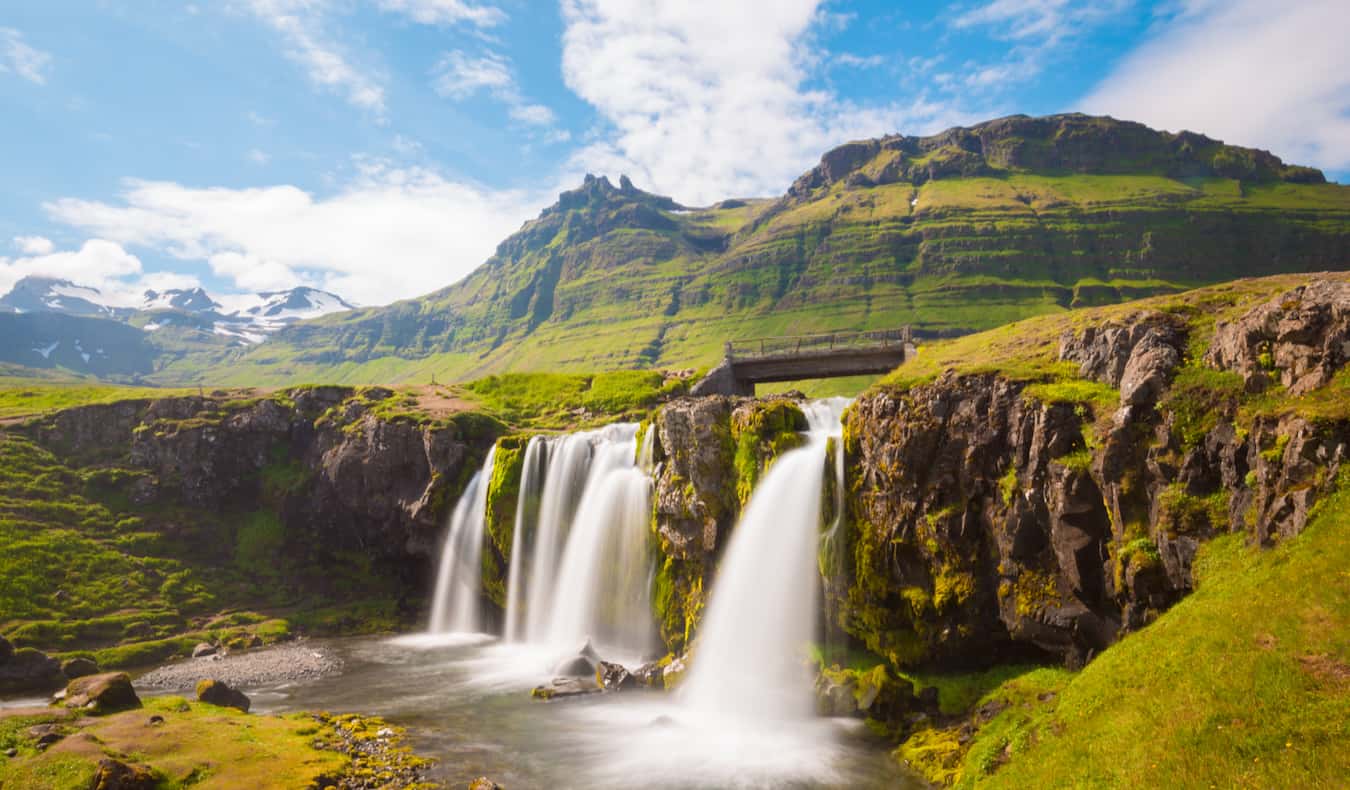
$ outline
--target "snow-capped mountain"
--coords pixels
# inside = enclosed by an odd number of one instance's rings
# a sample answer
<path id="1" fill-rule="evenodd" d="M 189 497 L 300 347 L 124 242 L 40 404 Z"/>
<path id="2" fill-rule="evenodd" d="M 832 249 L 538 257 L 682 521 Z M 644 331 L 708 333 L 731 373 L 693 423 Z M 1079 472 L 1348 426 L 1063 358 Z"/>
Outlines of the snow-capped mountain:
<path id="1" fill-rule="evenodd" d="M 16 313 L 54 313 L 74 316 L 108 318 L 130 323 L 150 333 L 173 327 L 206 331 L 244 343 L 258 343 L 274 332 L 294 322 L 354 308 L 336 294 L 307 287 L 279 291 L 214 297 L 202 288 L 146 291 L 140 301 L 132 304 L 108 298 L 96 289 L 53 278 L 30 276 L 18 282 L 10 293 L 0 299 L 0 311 Z"/>

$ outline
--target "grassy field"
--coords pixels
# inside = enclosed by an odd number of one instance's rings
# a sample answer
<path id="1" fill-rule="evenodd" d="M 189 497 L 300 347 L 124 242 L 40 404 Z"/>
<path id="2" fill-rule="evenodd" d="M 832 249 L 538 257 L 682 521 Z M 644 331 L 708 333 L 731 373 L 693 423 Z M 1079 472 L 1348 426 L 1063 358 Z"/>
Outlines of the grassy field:
<path id="1" fill-rule="evenodd" d="M 1142 631 L 1129 635 L 1076 674 L 1043 668 L 1018 675 L 985 696 L 984 701 L 1008 706 L 962 747 L 952 731 L 924 731 L 900 749 L 896 756 L 960 787 L 1020 788 L 1033 787 L 1269 787 L 1338 788 L 1350 772 L 1350 601 L 1350 476 L 1345 476 L 1339 492 L 1319 506 L 1317 516 L 1302 535 L 1268 551 L 1248 548 L 1236 534 L 1217 539 L 1203 546 L 1197 568 L 1198 589 Z"/>

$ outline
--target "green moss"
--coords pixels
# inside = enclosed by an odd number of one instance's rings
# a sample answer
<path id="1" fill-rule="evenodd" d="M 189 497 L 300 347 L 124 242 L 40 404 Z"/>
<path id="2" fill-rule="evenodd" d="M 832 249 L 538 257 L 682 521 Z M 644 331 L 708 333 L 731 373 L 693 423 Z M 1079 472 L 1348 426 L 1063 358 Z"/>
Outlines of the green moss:
<path id="1" fill-rule="evenodd" d="M 284 573 L 285 567 L 279 560 L 284 556 L 282 551 L 286 537 L 284 524 L 276 513 L 270 510 L 259 510 L 245 516 L 238 530 L 235 541 L 235 563 L 250 573 L 264 576 Z"/>
<path id="2" fill-rule="evenodd" d="M 1169 391 L 1159 406 L 1172 414 L 1173 432 L 1183 447 L 1199 446 L 1206 434 L 1222 420 L 1232 420 L 1245 388 L 1244 380 L 1238 374 L 1214 370 L 1196 362 L 1180 368 Z"/>
<path id="3" fill-rule="evenodd" d="M 741 406 L 733 415 L 730 436 L 735 445 L 734 458 L 736 499 L 744 506 L 757 482 L 770 463 L 781 454 L 803 444 L 805 440 L 802 432 L 808 428 L 805 416 L 796 402 L 784 399 L 775 399 Z"/>
<path id="4" fill-rule="evenodd" d="M 1229 525 L 1228 509 L 1230 493 L 1222 490 L 1203 497 L 1188 494 L 1183 484 L 1175 483 L 1164 488 L 1160 494 L 1159 524 L 1170 536 L 1185 535 L 1203 535 L 1226 530 Z"/>
<path id="5" fill-rule="evenodd" d="M 652 602 L 655 617 L 662 642 L 674 653 L 679 654 L 685 650 L 701 617 L 704 604 L 703 567 L 701 562 L 689 560 L 680 560 L 667 555 L 654 576 Z"/>
<path id="6" fill-rule="evenodd" d="M 1081 474 L 1086 474 L 1090 473 L 1093 460 L 1093 452 L 1085 447 L 1054 459 L 1054 462 L 1068 469 Z"/>
<path id="7" fill-rule="evenodd" d="M 515 519 L 523 473 L 524 459 L 529 436 L 516 435 L 504 437 L 497 442 L 486 497 L 485 529 L 489 540 L 482 553 L 482 579 L 484 589 L 490 600 L 504 609 L 506 605 L 506 590 Z"/>

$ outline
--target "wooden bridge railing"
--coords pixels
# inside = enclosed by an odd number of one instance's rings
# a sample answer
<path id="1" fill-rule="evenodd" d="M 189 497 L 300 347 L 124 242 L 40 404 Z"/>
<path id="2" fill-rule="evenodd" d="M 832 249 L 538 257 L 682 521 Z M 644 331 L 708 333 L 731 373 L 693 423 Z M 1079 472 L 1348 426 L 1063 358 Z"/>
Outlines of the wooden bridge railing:
<path id="1" fill-rule="evenodd" d="M 901 329 L 829 333 L 736 340 L 725 342 L 725 357 L 729 360 L 828 351 L 838 349 L 880 348 L 901 347 L 912 340 L 909 326 Z"/>

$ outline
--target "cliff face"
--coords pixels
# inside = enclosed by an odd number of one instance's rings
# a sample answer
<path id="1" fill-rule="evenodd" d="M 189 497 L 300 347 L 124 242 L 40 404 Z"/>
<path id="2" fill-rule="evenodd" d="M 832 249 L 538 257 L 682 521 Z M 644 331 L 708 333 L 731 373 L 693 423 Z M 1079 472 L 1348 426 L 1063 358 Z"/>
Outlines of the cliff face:
<path id="1" fill-rule="evenodd" d="M 847 414 L 851 530 L 850 583 L 842 608 L 845 629 L 901 666 L 942 660 L 977 662 L 1034 648 L 1078 665 L 1126 631 L 1141 627 L 1191 589 L 1191 562 L 1201 541 L 1224 530 L 1243 531 L 1260 544 L 1299 533 L 1314 502 L 1334 486 L 1350 437 L 1350 423 L 1340 408 L 1323 408 L 1345 397 L 1345 382 L 1334 377 L 1345 361 L 1344 339 L 1350 284 L 1322 281 L 1287 292 L 1203 337 L 1177 314 L 1145 312 L 1064 333 L 1057 356 L 1105 389 L 1049 387 L 994 373 L 945 375 L 933 382 L 867 394 Z M 1262 399 L 1242 396 L 1281 380 L 1290 388 Z M 1317 403 L 1290 403 L 1287 393 L 1320 395 Z"/>
<path id="2" fill-rule="evenodd" d="M 438 550 L 445 514 L 501 427 L 489 421 L 471 419 L 434 421 L 390 409 L 398 396 L 388 390 L 315 387 L 288 390 L 262 399 L 228 400 L 222 397 L 179 397 L 82 407 L 59 412 L 25 428 L 34 439 L 75 465 L 104 469 L 112 490 L 100 492 L 124 502 L 129 510 L 164 532 L 191 531 L 218 560 L 237 561 L 239 536 L 251 520 L 268 524 L 267 547 L 277 553 L 281 565 L 316 569 L 362 557 L 410 593 L 421 590 L 428 561 Z M 177 523 L 194 512 L 207 529 Z"/>

